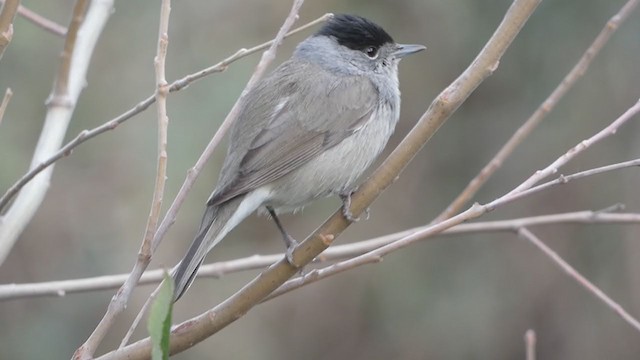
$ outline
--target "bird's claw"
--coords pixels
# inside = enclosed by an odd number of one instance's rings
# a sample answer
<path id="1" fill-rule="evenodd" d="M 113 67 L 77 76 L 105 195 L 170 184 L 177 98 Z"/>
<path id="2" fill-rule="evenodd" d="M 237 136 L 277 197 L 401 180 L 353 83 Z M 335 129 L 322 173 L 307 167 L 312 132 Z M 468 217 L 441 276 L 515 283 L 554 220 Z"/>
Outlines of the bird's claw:
<path id="1" fill-rule="evenodd" d="M 293 253 L 296 248 L 299 244 L 297 241 L 290 236 L 287 236 L 285 242 L 286 240 L 287 245 L 287 249 L 285 253 L 286 259 L 288 263 L 292 266 L 297 269 L 301 269 L 301 266 L 294 261 Z"/>
<path id="2" fill-rule="evenodd" d="M 351 222 L 357 222 L 361 220 L 361 217 L 354 216 L 350 210 L 351 204 L 351 197 L 354 191 L 348 191 L 339 195 L 343 203 L 342 208 L 342 213 L 345 219 Z M 365 221 L 370 218 L 370 211 L 368 207 L 364 211 L 366 215 Z"/>

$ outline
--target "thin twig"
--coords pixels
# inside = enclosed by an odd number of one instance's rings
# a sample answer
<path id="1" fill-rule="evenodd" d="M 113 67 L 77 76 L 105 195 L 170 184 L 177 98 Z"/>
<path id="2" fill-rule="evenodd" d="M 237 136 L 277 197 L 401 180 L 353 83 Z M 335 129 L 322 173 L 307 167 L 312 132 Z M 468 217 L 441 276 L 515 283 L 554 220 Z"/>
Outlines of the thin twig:
<path id="1" fill-rule="evenodd" d="M 481 82 L 495 70 L 501 57 L 539 3 L 539 0 L 515 0 L 496 31 L 479 55 L 461 76 L 442 92 L 403 141 L 353 196 L 351 210 L 356 217 L 389 185 L 435 132 L 451 115 Z M 173 328 L 170 341 L 170 352 L 175 354 L 188 348 L 210 336 L 245 314 L 299 270 L 283 258 L 271 266 L 237 292 L 216 307 L 192 319 Z M 350 223 L 342 216 L 342 211 L 339 210 L 293 251 L 293 262 L 304 266 L 328 247 L 331 243 Z M 150 342 L 147 338 L 100 357 L 100 359 L 116 359 L 125 357 L 131 360 L 149 358 Z M 452 227 L 458 219 L 454 217 L 436 226 L 442 231 L 446 227 Z M 468 212 L 475 212 L 479 210 L 475 207 Z"/>
<path id="2" fill-rule="evenodd" d="M 0 104 L 0 124 L 1 124 L 7 107 L 10 100 L 13 94 L 11 88 L 7 88 L 5 92 L 5 94 L 1 103 Z"/>
<path id="3" fill-rule="evenodd" d="M 536 360 L 536 341 L 537 343 L 536 335 L 535 331 L 532 329 L 528 329 L 525 333 L 524 337 L 526 354 L 526 360 Z"/>
<path id="4" fill-rule="evenodd" d="M 64 37 L 68 31 L 67 28 L 53 21 L 42 16 L 22 5 L 18 8 L 18 14 L 39 27 L 47 31 L 56 35 Z"/>
<path id="5" fill-rule="evenodd" d="M 34 166 L 8 189 L 0 198 L 0 211 L 6 206 L 13 196 L 32 179 L 38 174 L 62 158 L 71 154 L 73 149 L 88 140 L 108 131 L 113 130 L 127 120 L 142 112 L 155 102 L 155 94 L 150 96 L 136 104 L 135 106 L 118 116 L 97 127 L 90 130 L 83 130 L 77 136 L 62 147 L 48 158 Z M 231 63 L 257 52 L 266 49 L 273 44 L 272 40 L 248 49 L 241 49 L 215 65 L 185 76 L 171 83 L 169 87 L 170 92 L 178 91 L 183 89 L 193 82 L 203 78 L 208 75 L 225 71 Z M 333 14 L 325 14 L 319 18 L 295 29 L 286 34 L 285 38 L 314 26 L 319 23 L 326 21 Z"/>
<path id="6" fill-rule="evenodd" d="M 41 28 L 56 35 L 64 37 L 67 32 L 67 28 L 53 21 L 42 16 L 31 10 L 23 5 L 18 6 L 17 14 Z M 0 0 L 0 3 L 3 3 L 7 0 Z"/>
<path id="7" fill-rule="evenodd" d="M 156 88 L 156 96 L 158 124 L 158 159 L 156 179 L 151 209 L 144 237 L 138 255 L 137 260 L 141 265 L 136 267 L 144 269 L 147 268 L 152 256 L 151 251 L 151 242 L 156 231 L 162 205 L 166 177 L 167 147 L 167 130 L 169 120 L 167 114 L 166 105 L 168 93 L 168 85 L 165 74 L 165 67 L 168 42 L 168 28 L 171 5 L 170 0 L 163 0 L 161 6 L 160 25 L 158 39 L 157 54 L 154 62 L 155 66 Z M 121 341 L 120 347 L 124 347 L 129 341 L 142 317 L 138 316 Z M 131 295 L 123 294 L 122 299 L 128 299 Z M 132 292 L 133 287 L 122 290 Z M 114 313 L 114 319 L 118 315 Z"/>
<path id="8" fill-rule="evenodd" d="M 19 8 L 20 0 L 6 0 L 3 4 L 0 13 L 0 59 L 1 59 L 5 49 L 11 41 L 13 36 L 13 22 L 18 9 Z"/>
<path id="9" fill-rule="evenodd" d="M 66 40 L 65 53 L 71 51 L 70 65 L 61 66 L 57 75 L 55 86 L 47 106 L 47 112 L 43 128 L 29 168 L 33 168 L 59 150 L 80 94 L 86 83 L 86 74 L 94 48 L 105 24 L 112 11 L 112 0 L 92 1 L 86 16 L 86 20 L 79 27 L 74 24 L 67 35 L 67 39 L 75 39 L 73 46 Z M 30 220 L 46 195 L 53 169 L 49 168 L 33 179 L 27 186 L 23 187 L 18 196 L 4 216 L 0 225 L 0 264 L 4 261 L 19 235 Z M 77 13 L 73 15 L 74 23 L 85 16 L 80 13 L 84 6 L 75 6 Z M 62 62 L 67 62 L 66 55 Z"/>
<path id="10" fill-rule="evenodd" d="M 434 237 L 453 235 L 511 231 L 524 226 L 529 227 L 556 224 L 640 224 L 640 213 L 613 213 L 598 211 L 579 211 L 577 212 L 563 213 L 495 221 L 460 224 L 435 235 Z M 110 275 L 77 279 L 43 282 L 39 283 L 9 284 L 0 285 L 0 301 L 46 296 L 63 297 L 72 294 L 119 288 L 125 281 L 129 274 Z M 370 239 L 347 244 L 332 246 L 315 259 L 313 263 L 321 263 L 344 259 L 363 254 L 416 232 L 425 229 L 430 225 L 418 227 Z M 226 275 L 242 271 L 263 269 L 281 259 L 284 253 L 265 255 L 256 255 L 232 260 L 206 264 L 199 269 L 198 278 L 220 278 Z M 165 269 L 156 269 L 145 272 L 139 281 L 139 285 L 156 284 L 162 280 Z"/>
<path id="11" fill-rule="evenodd" d="M 539 249 L 568 275 L 576 281 L 582 286 L 602 301 L 612 310 L 620 316 L 625 321 L 638 331 L 640 331 L 640 322 L 632 316 L 619 304 L 613 300 L 594 284 L 592 283 L 582 275 L 553 250 L 544 244 L 541 240 L 525 227 L 518 230 L 518 236 L 529 241 Z"/>
<path id="12" fill-rule="evenodd" d="M 514 151 L 531 133 L 554 108 L 561 99 L 586 72 L 591 62 L 618 28 L 628 17 L 638 5 L 638 0 L 629 0 L 607 23 L 577 63 L 548 97 L 510 138 L 496 154 L 469 183 L 466 187 L 444 211 L 432 221 L 439 222 L 460 211 L 463 206 L 470 201 L 477 192 L 500 167 Z"/>
<path id="13" fill-rule="evenodd" d="M 537 171 L 521 184 L 509 193 L 508 195 L 516 194 L 517 193 L 530 188 L 541 180 L 553 174 L 557 173 L 558 169 L 594 144 L 616 133 L 619 128 L 640 112 L 640 98 L 636 103 L 612 123 L 591 137 L 579 143 L 562 156 L 545 168 Z"/>
<path id="14" fill-rule="evenodd" d="M 269 48 L 263 55 L 242 93 L 195 165 L 188 173 L 187 178 L 175 200 L 164 219 L 168 217 L 181 195 L 185 197 L 202 168 L 224 135 L 226 131 L 238 116 L 241 103 L 246 95 L 257 83 L 275 57 L 277 48 L 282 42 L 286 34 L 298 18 L 298 12 L 304 0 L 295 0 L 290 12 Z M 149 259 L 145 261 L 136 261 L 134 267 L 125 283 L 112 299 L 103 318 L 110 322 L 114 321 L 116 316 L 123 311 L 127 304 L 133 289 L 136 285 L 148 265 L 150 258 L 161 241 L 162 237 L 157 235 L 161 230 L 159 228 L 149 246 Z M 100 334 L 94 341 L 92 336 L 76 352 L 73 359 L 83 359 L 94 354 L 96 348 L 100 343 L 104 334 Z"/>
<path id="15" fill-rule="evenodd" d="M 85 15 L 89 2 L 88 0 L 77 0 L 74 6 L 71 21 L 69 26 L 69 30 L 65 39 L 63 51 L 60 56 L 61 60 L 56 78 L 54 90 L 47 102 L 54 106 L 66 106 L 70 100 L 68 97 L 68 88 L 69 74 L 71 70 L 71 63 L 74 50 L 79 29 L 85 18 Z"/>
<path id="16" fill-rule="evenodd" d="M 519 199 L 547 189 L 552 186 L 563 184 L 582 178 L 603 173 L 635 166 L 640 166 L 640 159 L 636 159 L 620 163 L 605 166 L 588 170 L 569 175 L 561 175 L 556 179 L 530 188 L 516 193 L 510 194 L 494 201 L 489 206 L 489 210 L 493 210 L 494 208 Z"/>

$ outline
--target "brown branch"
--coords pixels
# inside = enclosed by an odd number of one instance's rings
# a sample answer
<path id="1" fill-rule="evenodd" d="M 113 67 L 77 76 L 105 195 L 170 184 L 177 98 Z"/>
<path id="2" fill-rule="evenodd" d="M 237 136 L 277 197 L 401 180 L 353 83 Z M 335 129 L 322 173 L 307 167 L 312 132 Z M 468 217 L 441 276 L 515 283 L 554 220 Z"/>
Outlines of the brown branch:
<path id="1" fill-rule="evenodd" d="M 569 151 L 545 168 L 537 171 L 521 184 L 509 193 L 508 195 L 512 195 L 530 188 L 541 180 L 553 174 L 557 173 L 558 169 L 594 144 L 616 133 L 620 127 L 640 112 L 640 98 L 636 103 L 612 123 L 599 132 L 588 139 L 584 140 L 569 150 Z"/>
<path id="2" fill-rule="evenodd" d="M 18 9 L 19 8 L 20 0 L 6 0 L 3 4 L 2 8 L 0 11 L 0 59 L 1 59 L 5 49 L 11 41 L 13 36 L 13 22 Z"/>
<path id="3" fill-rule="evenodd" d="M 20 4 L 17 10 L 17 14 L 41 28 L 56 35 L 64 37 L 67 32 L 67 28 L 59 24 L 40 15 L 26 7 Z M 7 0 L 0 0 L 0 3 L 3 3 Z"/>
<path id="4" fill-rule="evenodd" d="M 620 169 L 640 165 L 640 159 L 630 161 L 606 166 L 581 172 L 567 176 L 561 176 L 557 179 L 519 192 L 512 191 L 505 195 L 485 205 L 474 204 L 471 208 L 460 214 L 440 222 L 407 233 L 401 238 L 350 259 L 332 265 L 312 273 L 305 277 L 288 282 L 267 297 L 268 300 L 297 288 L 359 266 L 379 261 L 385 255 L 410 245 L 415 242 L 428 238 L 465 221 L 471 220 L 508 203 L 539 192 L 555 185 L 565 184 L 573 180 Z M 609 129 L 609 135 L 625 122 L 620 119 L 630 119 L 629 110 L 605 129 Z M 559 158 L 568 160 L 587 148 L 585 147 L 575 147 Z M 602 131 L 582 143 L 601 137 Z M 637 107 L 640 102 L 631 108 Z"/>
<path id="5" fill-rule="evenodd" d="M 636 166 L 640 166 L 640 159 L 636 159 L 624 162 L 605 166 L 584 171 L 573 174 L 567 176 L 561 175 L 556 179 L 522 191 L 514 193 L 511 193 L 499 199 L 493 201 L 489 206 L 491 211 L 496 207 L 516 200 L 544 190 L 554 185 L 565 184 L 571 181 L 590 176 L 620 169 Z"/>
<path id="6" fill-rule="evenodd" d="M 168 89 L 165 73 L 165 69 L 168 41 L 168 33 L 169 19 L 171 7 L 170 0 L 163 0 L 161 7 L 160 23 L 159 28 L 157 51 L 154 61 L 156 85 L 155 97 L 157 105 L 158 138 L 157 147 L 157 165 L 154 188 L 150 210 L 144 236 L 138 254 L 136 268 L 146 268 L 151 259 L 150 244 L 156 229 L 161 210 L 166 180 L 167 156 L 167 136 L 169 120 L 166 109 Z M 117 295 L 113 297 L 107 311 L 90 336 L 76 352 L 73 357 L 79 359 L 91 358 L 102 341 L 115 322 L 118 315 L 123 312 L 137 282 L 124 282 L 130 286 L 123 286 Z M 137 275 L 129 275 L 133 278 Z"/>
<path id="7" fill-rule="evenodd" d="M 357 217 L 387 187 L 391 184 L 401 171 L 434 133 L 482 81 L 495 70 L 502 55 L 538 4 L 540 0 L 516 0 L 509 9 L 502 22 L 487 44 L 470 66 L 453 84 L 441 93 L 407 136 L 387 159 L 353 196 L 351 211 Z M 192 346 L 218 331 L 240 317 L 297 272 L 298 268 L 293 266 L 284 258 L 271 266 L 239 291 L 214 308 L 195 318 L 173 328 L 170 344 L 170 352 L 174 354 Z M 331 243 L 349 224 L 340 211 L 338 211 L 293 251 L 293 259 L 296 264 L 306 264 L 328 247 Z M 125 357 L 129 359 L 143 359 L 149 357 L 150 345 L 149 339 L 144 339 L 119 350 L 104 355 L 100 359 L 113 359 Z M 453 218 L 437 225 L 443 229 L 445 225 L 452 226 L 456 220 Z M 470 212 L 478 211 L 472 208 Z"/>
<path id="8" fill-rule="evenodd" d="M 63 106 L 69 102 L 68 96 L 68 87 L 69 75 L 71 67 L 71 60 L 76 42 L 77 34 L 81 24 L 84 20 L 89 1 L 85 0 L 76 0 L 73 10 L 72 17 L 67 35 L 65 38 L 64 47 L 60 56 L 61 60 L 56 79 L 54 90 L 49 99 L 48 102 L 52 102 L 59 106 Z"/>
<path id="9" fill-rule="evenodd" d="M 57 23 L 42 16 L 22 5 L 18 9 L 18 14 L 39 27 L 49 32 L 59 36 L 65 36 L 67 32 L 67 28 Z"/>
<path id="10" fill-rule="evenodd" d="M 640 214 L 634 213 L 611 213 L 603 211 L 580 211 L 505 220 L 460 224 L 435 235 L 437 237 L 452 235 L 513 231 L 521 227 L 530 227 L 557 224 L 640 224 Z M 0 285 L 0 301 L 5 301 L 25 298 L 49 296 L 62 297 L 72 294 L 119 288 L 125 281 L 129 274 L 110 275 L 86 278 L 35 283 L 13 284 Z M 315 259 L 313 263 L 321 263 L 344 259 L 363 254 L 416 232 L 425 229 L 430 225 L 418 227 L 370 239 L 342 245 L 333 245 Z M 250 270 L 263 269 L 281 259 L 284 253 L 266 255 L 255 255 L 243 258 L 202 265 L 198 273 L 198 278 L 219 278 L 232 273 Z M 157 269 L 144 272 L 138 284 L 157 284 L 163 279 L 164 269 Z"/>
<path id="11" fill-rule="evenodd" d="M 613 300 L 594 284 L 588 280 L 550 248 L 544 244 L 541 240 L 525 227 L 523 227 L 518 231 L 518 235 L 522 238 L 527 240 L 533 244 L 557 265 L 568 275 L 576 281 L 587 290 L 603 302 L 624 320 L 638 331 L 640 331 L 640 322 L 632 316 L 619 304 Z"/>
<path id="12" fill-rule="evenodd" d="M 11 88 L 7 88 L 5 92 L 5 94 L 1 103 L 0 104 L 0 124 L 1 124 L 7 107 L 10 100 L 13 94 Z"/>
<path id="13" fill-rule="evenodd" d="M 629 0 L 607 23 L 577 63 L 548 97 L 510 138 L 497 153 L 469 183 L 466 187 L 442 213 L 435 218 L 432 222 L 439 222 L 459 212 L 465 204 L 469 202 L 478 191 L 499 168 L 514 151 L 531 133 L 554 108 L 561 99 L 586 72 L 591 62 L 618 28 L 628 17 L 638 5 L 638 0 Z"/>
<path id="14" fill-rule="evenodd" d="M 151 243 L 155 234 L 159 220 L 166 177 L 167 143 L 167 136 L 168 118 L 166 110 L 166 103 L 169 89 L 165 74 L 165 64 L 168 42 L 168 30 L 169 16 L 171 7 L 170 0 L 163 0 L 161 10 L 157 54 L 154 61 L 156 74 L 156 98 L 158 114 L 158 164 L 156 182 L 151 211 L 145 232 L 144 238 L 138 254 L 138 260 L 139 265 L 134 268 L 139 268 L 142 273 L 148 266 L 152 256 L 151 249 Z M 143 318 L 140 314 L 136 319 L 127 332 L 121 342 L 120 347 L 124 347 L 129 341 L 139 322 Z M 126 294 L 120 297 L 126 302 L 122 307 L 123 310 L 130 295 Z M 135 283 L 132 287 L 123 291 L 132 292 L 136 284 Z M 141 275 L 136 274 L 131 276 L 139 279 Z"/>
<path id="15" fill-rule="evenodd" d="M 38 174 L 62 158 L 71 154 L 73 149 L 88 140 L 108 131 L 113 130 L 124 122 L 145 110 L 155 102 L 155 95 L 151 95 L 145 99 L 141 101 L 132 108 L 113 119 L 97 127 L 90 130 L 83 130 L 77 136 L 62 147 L 48 158 L 34 166 L 8 189 L 0 198 L 0 211 L 4 208 L 13 197 L 30 181 Z M 208 75 L 225 71 L 231 63 L 252 54 L 265 49 L 272 45 L 274 40 L 272 40 L 248 49 L 241 49 L 229 57 L 214 65 L 186 76 L 171 83 L 169 87 L 170 92 L 178 91 L 183 89 L 193 82 L 203 78 Z M 285 38 L 309 28 L 327 20 L 332 14 L 326 14 L 315 20 L 286 33 Z"/>
<path id="16" fill-rule="evenodd" d="M 377 239 L 370 240 L 349 245 L 349 252 L 354 252 L 354 247 L 359 250 L 355 257 L 312 272 L 304 276 L 288 281 L 267 297 L 265 301 L 276 297 L 306 285 L 363 265 L 380 261 L 384 256 L 411 244 L 440 234 L 431 223 L 431 225 L 408 230 Z M 548 215 L 529 218 L 470 224 L 463 224 L 447 228 L 441 234 L 458 234 L 462 232 L 501 231 L 513 231 L 523 227 L 569 221 L 589 222 L 602 217 L 612 219 L 623 214 L 608 214 L 604 211 L 592 212 L 588 211 L 575 213 Z M 640 159 L 601 167 L 566 176 L 561 176 L 557 179 L 540 185 L 513 195 L 506 195 L 486 205 L 473 205 L 482 211 L 474 212 L 467 211 L 467 216 L 461 217 L 460 222 L 470 220 L 511 202 L 534 194 L 547 189 L 555 185 L 561 185 L 582 178 L 634 166 L 640 166 Z M 640 219 L 639 215 L 625 216 L 617 219 L 634 222 Z"/>

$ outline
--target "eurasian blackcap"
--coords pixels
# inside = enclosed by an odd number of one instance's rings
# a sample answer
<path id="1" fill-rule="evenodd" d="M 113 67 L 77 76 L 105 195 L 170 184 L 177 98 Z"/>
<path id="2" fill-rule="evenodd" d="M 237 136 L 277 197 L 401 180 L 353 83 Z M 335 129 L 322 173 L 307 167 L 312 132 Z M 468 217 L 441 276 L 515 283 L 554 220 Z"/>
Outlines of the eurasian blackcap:
<path id="1" fill-rule="evenodd" d="M 217 186 L 208 200 L 199 231 L 182 260 L 173 271 L 176 300 L 183 295 L 193 280 L 207 253 L 244 219 L 256 210 L 266 210 L 273 217 L 287 244 L 288 260 L 296 243 L 284 230 L 277 217 L 279 213 L 295 211 L 316 198 L 339 194 L 343 199 L 343 214 L 352 221 L 348 205 L 357 180 L 383 150 L 397 123 L 400 111 L 400 93 L 398 83 L 398 63 L 404 56 L 423 50 L 425 46 L 397 44 L 385 30 L 365 18 L 351 15 L 336 15 L 323 25 L 319 31 L 299 44 L 291 57 L 256 85 L 245 97 L 239 116 L 230 133 L 229 145 Z"/>

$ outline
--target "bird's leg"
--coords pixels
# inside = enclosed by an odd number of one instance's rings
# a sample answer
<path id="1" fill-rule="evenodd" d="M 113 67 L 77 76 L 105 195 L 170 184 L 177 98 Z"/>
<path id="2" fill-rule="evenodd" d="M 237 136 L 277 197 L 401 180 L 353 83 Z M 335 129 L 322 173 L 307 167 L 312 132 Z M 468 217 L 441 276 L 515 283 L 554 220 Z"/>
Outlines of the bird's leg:
<path id="1" fill-rule="evenodd" d="M 339 193 L 339 195 L 343 203 L 342 208 L 342 213 L 345 218 L 346 219 L 351 222 L 356 222 L 360 221 L 361 217 L 354 217 L 350 210 L 351 204 L 351 197 L 356 190 L 346 190 L 346 191 Z M 365 210 L 366 218 L 365 220 L 368 220 L 370 216 L 370 212 L 368 206 Z"/>
<path id="2" fill-rule="evenodd" d="M 286 255 L 287 261 L 293 266 L 297 268 L 299 266 L 294 263 L 293 258 L 293 251 L 298 244 L 296 240 L 287 233 L 276 214 L 274 210 L 271 206 L 266 206 L 266 208 L 273 219 L 277 227 L 280 232 L 285 243 L 287 248 Z"/>

